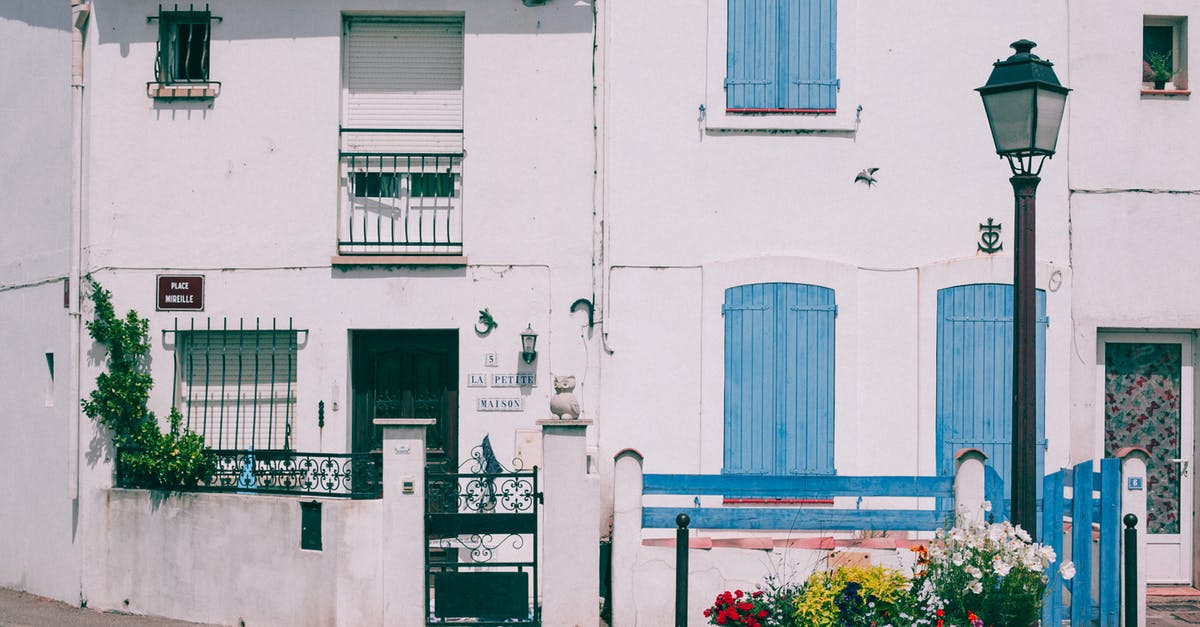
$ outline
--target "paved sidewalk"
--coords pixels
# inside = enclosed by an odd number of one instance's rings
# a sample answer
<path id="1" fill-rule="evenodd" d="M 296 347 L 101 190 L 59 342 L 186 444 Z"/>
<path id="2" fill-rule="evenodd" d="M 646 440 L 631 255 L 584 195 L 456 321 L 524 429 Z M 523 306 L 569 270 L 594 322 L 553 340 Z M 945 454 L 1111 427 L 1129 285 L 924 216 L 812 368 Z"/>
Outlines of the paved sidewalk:
<path id="1" fill-rule="evenodd" d="M 0 587 L 0 627 L 175 627 L 196 626 L 201 624 L 154 617 L 105 612 L 75 607 L 61 602 Z"/>
<path id="2" fill-rule="evenodd" d="M 1200 596 L 1147 596 L 1147 627 L 1193 627 L 1200 624 Z"/>

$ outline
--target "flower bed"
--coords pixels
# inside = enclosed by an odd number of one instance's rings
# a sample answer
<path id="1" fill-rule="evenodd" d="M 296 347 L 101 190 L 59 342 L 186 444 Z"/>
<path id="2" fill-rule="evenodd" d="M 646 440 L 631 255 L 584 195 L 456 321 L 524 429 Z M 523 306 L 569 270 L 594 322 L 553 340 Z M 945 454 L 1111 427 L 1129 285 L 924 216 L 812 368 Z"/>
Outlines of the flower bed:
<path id="1" fill-rule="evenodd" d="M 1046 568 L 1057 559 L 1052 547 L 1033 543 L 1026 532 L 1006 521 L 989 524 L 961 518 L 950 530 L 939 529 L 929 544 L 914 547 L 915 565 L 909 572 L 880 566 L 845 566 L 812 574 L 803 584 L 791 585 L 768 578 L 757 590 L 747 593 L 740 590 L 722 593 L 704 613 L 710 624 L 755 627 L 1028 627 L 1037 623 L 1049 581 Z M 1060 568 L 1061 577 L 1069 580 L 1074 574 L 1073 564 L 1067 563 Z"/>

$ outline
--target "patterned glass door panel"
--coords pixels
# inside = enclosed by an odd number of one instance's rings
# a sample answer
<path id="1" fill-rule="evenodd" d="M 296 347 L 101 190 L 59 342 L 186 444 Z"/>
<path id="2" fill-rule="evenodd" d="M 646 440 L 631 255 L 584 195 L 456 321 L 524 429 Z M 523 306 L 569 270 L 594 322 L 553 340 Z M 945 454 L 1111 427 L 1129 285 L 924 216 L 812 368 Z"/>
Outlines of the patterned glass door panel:
<path id="1" fill-rule="evenodd" d="M 1192 446 L 1192 366 L 1190 341 L 1185 336 L 1137 335 L 1103 337 L 1101 345 L 1104 373 L 1105 454 L 1112 457 L 1122 447 L 1139 446 L 1150 452 L 1146 479 L 1147 519 L 1143 528 L 1148 535 L 1147 577 L 1151 581 L 1163 583 L 1187 583 L 1191 581 L 1191 512 L 1192 470 L 1190 466 Z"/>

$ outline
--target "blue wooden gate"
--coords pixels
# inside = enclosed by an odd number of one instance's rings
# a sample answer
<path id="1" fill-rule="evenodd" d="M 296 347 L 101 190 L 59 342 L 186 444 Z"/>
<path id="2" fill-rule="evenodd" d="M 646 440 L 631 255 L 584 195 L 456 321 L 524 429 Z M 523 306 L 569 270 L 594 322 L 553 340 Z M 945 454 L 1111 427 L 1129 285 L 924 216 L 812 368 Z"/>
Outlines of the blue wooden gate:
<path id="1" fill-rule="evenodd" d="M 1093 461 L 1085 461 L 1069 469 L 1062 469 L 1044 477 L 1041 542 L 1054 548 L 1059 559 L 1046 571 L 1050 581 L 1042 616 L 1042 625 L 1061 625 L 1065 615 L 1073 625 L 1089 625 L 1098 620 L 1101 627 L 1117 627 L 1120 623 L 1120 543 L 1121 525 L 1120 459 L 1107 458 L 1100 461 L 1100 472 L 1093 472 Z M 1065 559 L 1064 521 L 1071 523 L 1071 559 L 1074 563 L 1076 574 L 1072 580 L 1063 582 L 1058 569 Z M 1093 560 L 1092 544 L 1094 526 L 1099 530 L 1099 560 Z M 1092 581 L 1098 580 L 1099 599 L 1092 599 Z M 1064 603 L 1064 591 L 1070 592 L 1069 602 Z"/>

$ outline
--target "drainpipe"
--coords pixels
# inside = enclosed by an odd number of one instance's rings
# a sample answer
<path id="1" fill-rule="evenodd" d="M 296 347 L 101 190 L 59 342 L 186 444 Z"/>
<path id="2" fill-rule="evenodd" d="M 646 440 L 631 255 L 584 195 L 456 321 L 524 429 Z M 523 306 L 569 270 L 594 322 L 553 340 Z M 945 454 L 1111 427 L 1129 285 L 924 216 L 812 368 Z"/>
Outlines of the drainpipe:
<path id="1" fill-rule="evenodd" d="M 605 0 L 597 0 L 593 3 L 594 11 L 595 39 L 593 54 L 593 75 L 594 147 L 593 240 L 592 278 L 594 320 L 599 323 L 602 349 L 609 354 L 614 353 L 607 340 L 606 317 L 607 292 L 606 287 L 606 204 L 607 200 L 606 165 L 606 147 L 607 137 L 605 128 L 607 101 L 605 81 L 608 45 L 606 41 L 607 27 L 607 8 Z"/>
<path id="2" fill-rule="evenodd" d="M 90 15 L 91 5 L 82 0 L 71 0 L 72 17 L 71 114 L 71 183 L 69 228 L 70 234 L 68 280 L 69 350 L 73 351 L 68 378 L 70 410 L 69 426 L 68 497 L 78 501 L 80 473 L 79 467 L 82 413 L 80 403 L 83 350 L 82 341 L 82 324 L 80 287 L 82 250 L 83 156 L 83 32 Z"/>

